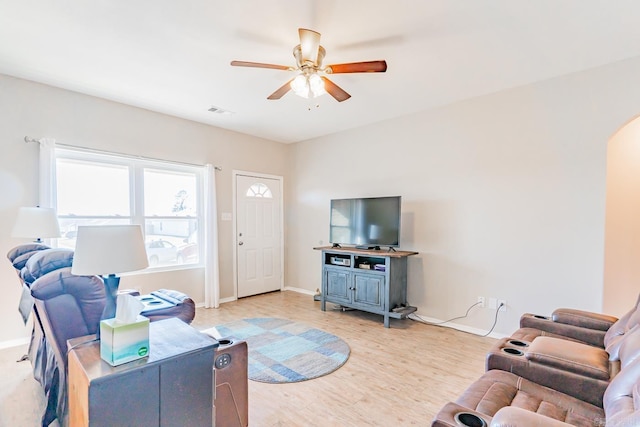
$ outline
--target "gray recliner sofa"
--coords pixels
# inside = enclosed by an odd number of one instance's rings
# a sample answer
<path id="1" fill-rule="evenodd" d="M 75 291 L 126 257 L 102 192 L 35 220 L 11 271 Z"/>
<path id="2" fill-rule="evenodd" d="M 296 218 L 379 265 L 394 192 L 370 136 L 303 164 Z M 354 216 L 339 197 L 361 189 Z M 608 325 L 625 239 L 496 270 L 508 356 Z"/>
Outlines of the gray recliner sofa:
<path id="1" fill-rule="evenodd" d="M 640 328 L 636 328 L 627 335 L 620 347 L 621 370 L 609 384 L 601 402 L 594 404 L 585 401 L 570 393 L 562 393 L 550 387 L 546 387 L 509 372 L 500 370 L 490 370 L 468 387 L 458 399 L 445 405 L 432 421 L 432 427 L 489 426 L 499 427 L 534 426 L 562 426 L 623 427 L 640 425 Z"/>

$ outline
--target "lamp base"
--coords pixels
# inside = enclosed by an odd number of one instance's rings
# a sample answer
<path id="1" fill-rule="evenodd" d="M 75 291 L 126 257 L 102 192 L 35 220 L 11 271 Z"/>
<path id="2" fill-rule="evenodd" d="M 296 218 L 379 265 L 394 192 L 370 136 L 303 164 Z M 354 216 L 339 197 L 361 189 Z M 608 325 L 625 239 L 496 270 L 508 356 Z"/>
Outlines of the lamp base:
<path id="1" fill-rule="evenodd" d="M 120 278 L 114 274 L 111 274 L 107 276 L 102 276 L 105 288 L 106 298 L 105 306 L 102 313 L 101 320 L 109 319 L 115 317 L 116 313 L 116 306 L 117 296 Z M 98 339 L 100 336 L 100 329 L 99 324 L 96 335 Z"/>

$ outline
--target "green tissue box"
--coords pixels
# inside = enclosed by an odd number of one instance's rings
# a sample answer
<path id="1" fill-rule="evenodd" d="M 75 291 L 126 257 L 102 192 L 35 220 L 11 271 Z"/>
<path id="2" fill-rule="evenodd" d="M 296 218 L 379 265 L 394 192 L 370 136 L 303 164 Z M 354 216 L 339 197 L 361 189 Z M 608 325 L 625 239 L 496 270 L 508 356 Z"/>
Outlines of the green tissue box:
<path id="1" fill-rule="evenodd" d="M 136 321 L 132 323 L 124 323 L 116 322 L 115 318 L 102 320 L 100 323 L 100 350 L 101 358 L 111 365 L 115 366 L 148 356 L 149 352 L 149 319 L 138 314 Z"/>

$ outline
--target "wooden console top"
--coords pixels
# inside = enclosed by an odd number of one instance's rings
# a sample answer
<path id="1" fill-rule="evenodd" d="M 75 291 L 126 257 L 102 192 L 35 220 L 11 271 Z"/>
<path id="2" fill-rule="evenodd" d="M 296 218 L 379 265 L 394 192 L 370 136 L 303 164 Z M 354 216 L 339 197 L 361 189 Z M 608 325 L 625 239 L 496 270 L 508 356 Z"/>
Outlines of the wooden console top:
<path id="1" fill-rule="evenodd" d="M 354 247 L 342 247 L 338 248 L 330 246 L 325 246 L 321 247 L 315 247 L 312 249 L 317 250 L 340 253 L 361 255 L 374 256 L 388 257 L 399 258 L 406 257 L 419 254 L 418 252 L 408 251 L 400 251 L 398 250 L 394 251 L 386 249 L 375 250 L 363 249 L 358 249 Z"/>

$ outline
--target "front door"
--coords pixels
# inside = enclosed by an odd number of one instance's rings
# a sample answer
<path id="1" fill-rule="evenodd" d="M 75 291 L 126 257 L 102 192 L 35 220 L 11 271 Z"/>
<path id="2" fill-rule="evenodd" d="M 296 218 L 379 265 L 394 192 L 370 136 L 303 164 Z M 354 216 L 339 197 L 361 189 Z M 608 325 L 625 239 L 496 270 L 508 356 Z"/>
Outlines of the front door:
<path id="1" fill-rule="evenodd" d="M 281 206 L 281 180 L 276 178 L 270 178 L 242 175 L 236 175 L 236 208 L 237 294 L 238 298 L 264 293 L 281 289 L 281 227 L 282 223 Z"/>

